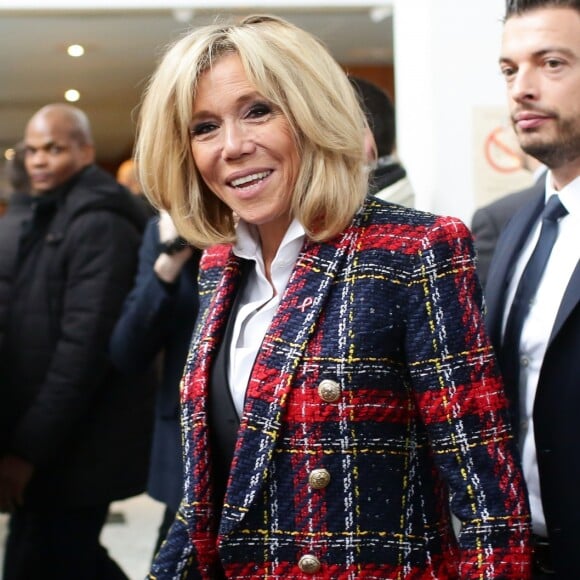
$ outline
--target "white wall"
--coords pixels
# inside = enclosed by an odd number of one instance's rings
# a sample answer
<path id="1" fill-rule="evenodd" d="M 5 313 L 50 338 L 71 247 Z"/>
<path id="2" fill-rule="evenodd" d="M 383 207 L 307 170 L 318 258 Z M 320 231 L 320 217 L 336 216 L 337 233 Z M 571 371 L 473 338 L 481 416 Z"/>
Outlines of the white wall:
<path id="1" fill-rule="evenodd" d="M 421 209 L 458 216 L 469 224 L 475 205 L 474 155 L 480 155 L 479 144 L 474 149 L 473 114 L 479 107 L 505 106 L 505 88 L 497 65 L 500 46 L 504 0 L 394 0 L 394 41 L 398 147 L 399 156 L 406 167 L 417 194 L 417 206 Z"/>

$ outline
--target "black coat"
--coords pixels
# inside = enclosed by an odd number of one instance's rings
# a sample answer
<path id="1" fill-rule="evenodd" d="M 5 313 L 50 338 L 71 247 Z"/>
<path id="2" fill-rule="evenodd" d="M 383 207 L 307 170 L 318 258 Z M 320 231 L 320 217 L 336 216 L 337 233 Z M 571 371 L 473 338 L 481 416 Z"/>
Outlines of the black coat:
<path id="1" fill-rule="evenodd" d="M 124 299 L 130 289 L 135 272 L 144 217 L 129 193 L 108 174 L 95 166 L 89 166 L 63 187 L 23 204 L 15 204 L 0 221 L 0 246 L 3 250 L 0 267 L 0 454 L 14 454 L 33 462 L 35 473 L 27 491 L 27 503 L 33 504 L 56 500 L 70 506 L 95 505 L 144 491 L 152 426 L 152 377 L 144 376 L 130 380 L 114 369 L 107 356 L 107 344 Z"/>
<path id="2" fill-rule="evenodd" d="M 578 503 L 578 493 L 580 489 L 580 454 L 578 450 L 580 439 L 580 423 L 578 416 L 580 399 L 580 264 L 578 264 L 568 284 L 555 321 L 541 367 L 533 410 L 535 438 L 543 507 L 553 552 L 553 558 L 559 579 L 570 579 L 578 576 L 578 549 L 580 545 L 580 509 Z M 501 349 L 501 327 L 510 273 L 530 232 L 544 207 L 544 190 L 536 186 L 537 191 L 532 199 L 515 214 L 499 239 L 489 272 L 489 277 L 485 292 L 488 308 L 487 324 L 490 336 L 497 351 Z M 516 434 L 519 421 L 518 385 L 506 383 L 506 391 L 512 405 Z"/>
<path id="3" fill-rule="evenodd" d="M 18 192 L 11 195 L 8 207 L 4 216 L 0 217 L 0 340 L 0 354 L 3 349 L 3 342 L 5 338 L 5 326 L 8 313 L 13 276 L 15 272 L 18 252 L 18 243 L 23 227 L 23 223 L 31 218 L 33 198 L 23 193 Z M 5 439 L 1 436 L 7 426 L 4 418 L 6 414 L 2 404 L 0 411 L 0 443 Z M 0 380 L 0 401 L 4 401 L 5 382 Z"/>
<path id="4" fill-rule="evenodd" d="M 110 347 L 111 359 L 120 369 L 128 373 L 136 373 L 152 364 L 158 354 L 163 353 L 162 375 L 161 384 L 156 397 L 155 426 L 148 486 L 148 492 L 154 498 L 167 504 L 173 511 L 177 511 L 183 493 L 183 476 L 179 406 L 179 387 L 198 310 L 197 280 L 199 251 L 195 251 L 193 255 L 185 264 L 175 284 L 164 283 L 156 276 L 153 267 L 160 252 L 159 244 L 158 217 L 154 217 L 149 222 L 144 235 L 140 253 L 138 274 L 134 286 L 125 303 L 122 314 L 112 335 Z"/>

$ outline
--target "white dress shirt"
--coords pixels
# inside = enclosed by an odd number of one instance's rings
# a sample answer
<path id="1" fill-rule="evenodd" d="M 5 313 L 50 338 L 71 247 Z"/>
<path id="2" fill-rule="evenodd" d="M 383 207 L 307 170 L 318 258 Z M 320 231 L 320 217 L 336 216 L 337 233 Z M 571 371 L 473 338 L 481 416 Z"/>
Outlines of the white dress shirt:
<path id="1" fill-rule="evenodd" d="M 230 346 L 228 376 L 233 401 L 239 416 L 242 415 L 245 397 L 253 366 L 265 335 L 277 309 L 305 239 L 305 230 L 295 218 L 290 225 L 282 241 L 271 266 L 272 286 L 266 278 L 263 257 L 256 227 L 239 220 L 237 227 L 237 242 L 233 250 L 235 255 L 255 262 L 255 267 L 251 271 L 238 305 Z"/>
<path id="2" fill-rule="evenodd" d="M 546 523 L 541 500 L 540 485 L 533 425 L 533 408 L 541 367 L 556 316 L 566 289 L 580 258 L 580 176 L 558 192 L 554 190 L 550 171 L 546 176 L 546 201 L 552 195 L 557 193 L 568 214 L 559 220 L 558 235 L 529 313 L 524 323 L 520 339 L 520 407 L 522 447 L 522 460 L 524 475 L 528 488 L 534 533 L 547 537 Z M 541 225 L 538 221 L 519 256 L 508 291 L 503 321 L 504 332 L 508 315 L 519 280 L 539 237 Z"/>

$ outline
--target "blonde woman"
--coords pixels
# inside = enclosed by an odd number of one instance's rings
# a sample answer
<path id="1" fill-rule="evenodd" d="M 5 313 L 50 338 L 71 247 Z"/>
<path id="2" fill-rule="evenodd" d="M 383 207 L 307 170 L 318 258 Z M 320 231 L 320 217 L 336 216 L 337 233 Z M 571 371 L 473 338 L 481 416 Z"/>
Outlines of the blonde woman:
<path id="1" fill-rule="evenodd" d="M 483 324 L 481 292 L 475 275 L 470 235 L 462 222 L 368 199 L 363 144 L 364 116 L 347 77 L 319 41 L 300 29 L 276 17 L 254 15 L 236 24 L 197 28 L 166 53 L 148 87 L 142 107 L 137 148 L 142 183 L 154 204 L 169 211 L 182 237 L 205 250 L 200 267 L 200 313 L 184 375 L 181 394 L 185 476 L 182 506 L 153 566 L 150 578 L 415 578 L 527 578 L 529 517 L 521 473 L 516 461 L 500 376 Z M 461 528 L 456 540 L 450 521 L 448 491 Z"/>

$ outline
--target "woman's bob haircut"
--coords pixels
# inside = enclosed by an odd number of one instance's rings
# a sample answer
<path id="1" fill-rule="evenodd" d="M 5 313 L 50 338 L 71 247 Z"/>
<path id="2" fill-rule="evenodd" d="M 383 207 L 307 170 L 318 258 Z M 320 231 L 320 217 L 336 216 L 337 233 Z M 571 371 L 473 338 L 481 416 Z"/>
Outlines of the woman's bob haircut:
<path id="1" fill-rule="evenodd" d="M 346 75 L 322 44 L 310 34 L 278 17 L 258 15 L 248 17 L 235 24 L 215 24 L 194 29 L 170 47 L 163 57 L 145 92 L 140 112 L 135 153 L 139 166 L 140 178 L 146 195 L 155 206 L 169 211 L 180 234 L 197 247 L 204 248 L 217 243 L 230 243 L 235 240 L 234 217 L 231 209 L 209 190 L 196 169 L 191 152 L 189 130 L 198 82 L 201 76 L 224 55 L 238 54 L 248 78 L 261 94 L 283 112 L 292 128 L 301 161 L 291 205 L 292 215 L 300 221 L 310 238 L 317 241 L 328 240 L 344 229 L 362 204 L 367 188 L 363 140 L 365 118 L 356 95 Z"/>

